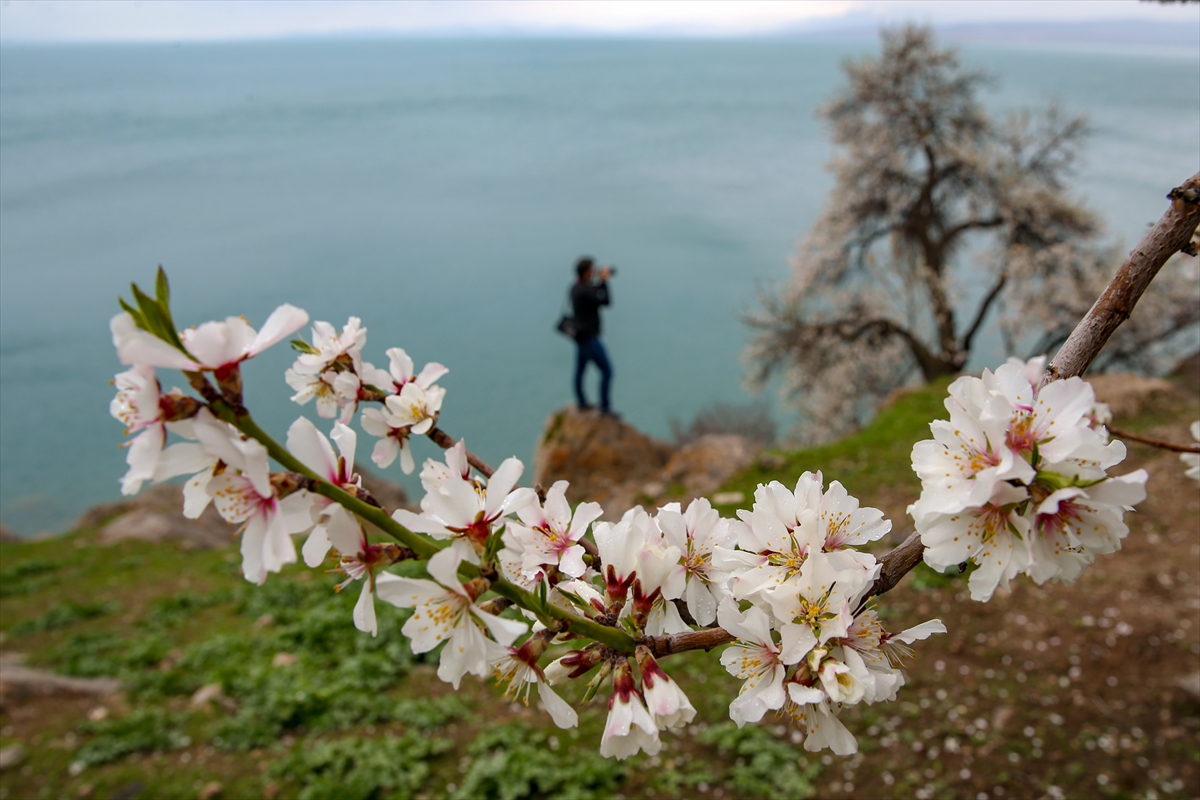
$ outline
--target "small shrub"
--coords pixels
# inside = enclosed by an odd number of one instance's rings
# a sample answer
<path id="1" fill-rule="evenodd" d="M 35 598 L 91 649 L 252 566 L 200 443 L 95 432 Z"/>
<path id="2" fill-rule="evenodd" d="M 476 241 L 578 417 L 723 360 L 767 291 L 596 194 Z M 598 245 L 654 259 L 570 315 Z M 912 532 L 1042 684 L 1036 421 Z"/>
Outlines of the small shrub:
<path id="1" fill-rule="evenodd" d="M 611 797 L 618 789 L 625 776 L 625 767 L 590 750 L 571 753 L 569 758 L 549 748 L 548 735 L 519 724 L 507 724 L 488 728 L 481 732 L 467 749 L 472 759 L 457 791 L 451 796 L 456 800 L 521 800 L 552 797 L 556 800 L 588 800 Z"/>
<path id="2" fill-rule="evenodd" d="M 157 707 L 143 707 L 132 711 L 124 717 L 84 723 L 80 728 L 81 732 L 93 734 L 93 738 L 77 750 L 75 762 L 84 766 L 89 766 L 107 763 L 137 752 L 152 752 L 185 747 L 191 742 L 180 730 L 182 719 Z"/>
<path id="3" fill-rule="evenodd" d="M 395 800 L 407 800 L 421 790 L 430 772 L 428 760 L 450 749 L 449 741 L 420 734 L 409 734 L 399 738 L 391 736 L 372 738 L 351 737 L 335 741 L 308 743 L 270 766 L 266 775 L 269 781 L 284 781 L 299 784 L 300 790 L 294 796 L 301 800 L 369 800 L 384 795 Z"/>
<path id="4" fill-rule="evenodd" d="M 801 800 L 815 795 L 813 781 L 820 771 L 819 763 L 791 745 L 778 739 L 757 725 L 747 725 L 739 730 L 733 722 L 725 722 L 707 729 L 696 737 L 699 742 L 716 746 L 723 756 L 736 756 L 735 765 L 730 769 L 727 784 L 732 786 L 735 796 L 760 798 L 764 800 Z"/>
<path id="5" fill-rule="evenodd" d="M 40 632 L 67 627 L 78 622 L 110 614 L 120 610 L 119 604 L 111 602 L 93 603 L 79 603 L 69 600 L 52 605 L 43 615 L 15 624 L 11 630 L 15 634 L 24 634 Z"/>
<path id="6" fill-rule="evenodd" d="M 471 718 L 473 715 L 467 702 L 454 693 L 435 698 L 413 698 L 403 700 L 397 703 L 393 718 L 410 727 L 420 730 L 437 730 L 451 722 Z"/>

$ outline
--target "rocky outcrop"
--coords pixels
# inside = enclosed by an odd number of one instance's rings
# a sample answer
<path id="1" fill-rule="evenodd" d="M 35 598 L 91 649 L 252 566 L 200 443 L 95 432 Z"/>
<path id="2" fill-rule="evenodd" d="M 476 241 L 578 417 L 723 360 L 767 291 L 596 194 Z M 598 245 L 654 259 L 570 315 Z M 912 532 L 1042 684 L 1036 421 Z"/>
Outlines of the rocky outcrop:
<path id="1" fill-rule="evenodd" d="M 582 411 L 569 407 L 554 412 L 547 420 L 535 453 L 535 482 L 546 488 L 559 479 L 569 481 L 567 496 L 572 502 L 595 501 L 604 505 L 606 519 L 618 518 L 624 510 L 637 503 L 653 506 L 674 500 L 683 501 L 710 493 L 752 462 L 757 449 L 741 436 L 722 434 L 706 435 L 677 449 L 667 443 L 650 437 L 618 419 L 592 410 Z"/>
<path id="2" fill-rule="evenodd" d="M 625 495 L 630 485 L 640 485 L 655 479 L 672 456 L 672 446 L 644 434 L 617 418 L 594 410 L 580 411 L 572 406 L 552 413 L 547 420 L 535 453 L 534 482 L 546 488 L 559 479 L 569 481 L 568 499 L 574 502 L 589 500 L 604 504 L 613 500 L 615 495 Z"/>

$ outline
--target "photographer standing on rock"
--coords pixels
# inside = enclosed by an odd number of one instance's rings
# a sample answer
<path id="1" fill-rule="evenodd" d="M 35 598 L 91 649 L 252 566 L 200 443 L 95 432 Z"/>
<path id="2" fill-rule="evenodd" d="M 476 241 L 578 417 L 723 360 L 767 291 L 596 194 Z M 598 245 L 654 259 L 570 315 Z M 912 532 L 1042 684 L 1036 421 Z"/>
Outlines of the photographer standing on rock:
<path id="1" fill-rule="evenodd" d="M 575 266 L 577 279 L 570 292 L 571 302 L 576 327 L 577 359 L 574 382 L 575 392 L 579 409 L 584 410 L 593 407 L 586 401 L 583 389 L 583 377 L 588 362 L 595 363 L 601 374 L 600 395 L 600 409 L 602 413 L 611 414 L 610 401 L 610 389 L 612 370 L 604 347 L 599 337 L 601 328 L 599 307 L 611 305 L 607 281 L 616 271 L 610 266 L 601 266 L 597 277 L 593 258 L 585 256 L 580 258 Z"/>

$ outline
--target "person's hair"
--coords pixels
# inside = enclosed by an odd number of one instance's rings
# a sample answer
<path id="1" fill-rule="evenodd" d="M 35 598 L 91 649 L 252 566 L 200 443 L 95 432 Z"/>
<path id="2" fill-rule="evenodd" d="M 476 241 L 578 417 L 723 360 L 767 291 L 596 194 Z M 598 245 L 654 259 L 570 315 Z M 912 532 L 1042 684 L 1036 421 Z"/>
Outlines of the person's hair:
<path id="1" fill-rule="evenodd" d="M 592 257 L 588 256 L 583 256 L 576 262 L 575 271 L 578 279 L 582 280 L 587 272 L 594 268 L 594 261 Z"/>

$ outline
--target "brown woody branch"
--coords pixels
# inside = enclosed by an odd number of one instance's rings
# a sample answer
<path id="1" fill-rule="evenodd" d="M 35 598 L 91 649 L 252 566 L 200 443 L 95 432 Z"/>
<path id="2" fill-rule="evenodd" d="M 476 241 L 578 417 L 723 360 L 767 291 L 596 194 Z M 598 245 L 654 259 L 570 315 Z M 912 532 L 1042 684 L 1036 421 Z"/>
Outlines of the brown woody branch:
<path id="1" fill-rule="evenodd" d="M 1082 375 L 1116 329 L 1130 314 L 1134 306 L 1158 271 L 1177 252 L 1187 252 L 1200 220 L 1200 172 L 1166 196 L 1173 201 L 1169 209 L 1132 252 L 1096 303 L 1075 328 L 1048 368 L 1038 388 L 1056 380 Z M 879 558 L 882 572 L 862 602 L 890 591 L 902 578 L 922 561 L 924 549 L 918 533 L 912 533 L 902 544 Z M 664 636 L 646 637 L 641 643 L 649 647 L 656 658 L 693 650 L 708 650 L 733 641 L 735 637 L 718 627 Z M 1109 428 L 1114 435 L 1126 435 Z M 1166 449 L 1182 449 L 1178 444 Z M 1197 452 L 1190 448 L 1182 452 Z"/>
<path id="2" fill-rule="evenodd" d="M 1200 443 L 1190 444 L 1180 444 L 1165 440 L 1134 433 L 1108 426 L 1108 430 L 1111 435 L 1124 439 L 1128 439 L 1171 451 L 1183 453 L 1200 453 Z"/>

